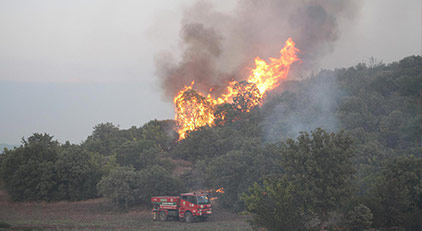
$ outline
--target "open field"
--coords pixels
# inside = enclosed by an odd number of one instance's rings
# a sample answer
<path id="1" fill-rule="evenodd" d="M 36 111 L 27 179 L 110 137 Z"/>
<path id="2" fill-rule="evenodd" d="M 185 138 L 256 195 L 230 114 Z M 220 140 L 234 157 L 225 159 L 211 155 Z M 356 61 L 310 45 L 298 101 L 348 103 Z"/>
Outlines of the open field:
<path id="1" fill-rule="evenodd" d="M 0 191 L 0 220 L 11 225 L 12 227 L 4 230 L 23 230 L 27 231 L 50 230 L 252 230 L 246 222 L 246 218 L 238 215 L 233 214 L 223 209 L 215 208 L 214 210 L 215 214 L 208 221 L 189 224 L 184 222 L 176 221 L 171 221 L 163 222 L 153 221 L 151 217 L 151 212 L 148 208 L 140 207 L 134 208 L 127 212 L 123 212 L 117 209 L 108 201 L 102 198 L 78 202 L 55 202 L 51 203 L 39 202 L 23 202 L 13 203 L 9 201 L 6 191 Z"/>

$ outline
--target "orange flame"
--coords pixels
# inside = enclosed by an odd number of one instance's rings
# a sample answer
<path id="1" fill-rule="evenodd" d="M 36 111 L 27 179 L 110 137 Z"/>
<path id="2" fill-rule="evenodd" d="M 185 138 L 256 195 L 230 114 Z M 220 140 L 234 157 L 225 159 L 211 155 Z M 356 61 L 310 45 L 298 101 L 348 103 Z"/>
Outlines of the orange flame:
<path id="1" fill-rule="evenodd" d="M 188 132 L 204 126 L 213 126 L 215 117 L 214 114 L 216 106 L 221 104 L 228 103 L 234 104 L 235 108 L 243 112 L 248 112 L 255 107 L 261 104 L 266 92 L 270 91 L 280 85 L 281 81 L 287 77 L 291 64 L 299 60 L 297 56 L 298 51 L 293 40 L 290 37 L 286 42 L 284 47 L 280 51 L 280 58 L 270 58 L 270 64 L 258 57 L 255 58 L 255 68 L 251 69 L 250 74 L 246 81 L 237 82 L 237 81 L 230 82 L 225 91 L 220 97 L 214 98 L 209 93 L 206 97 L 201 93 L 193 90 L 194 81 L 190 86 L 185 86 L 177 95 L 174 99 L 176 113 L 175 118 L 178 126 L 179 140 L 184 139 Z"/>
<path id="2" fill-rule="evenodd" d="M 224 188 L 222 187 L 218 189 L 215 191 L 218 193 L 224 193 Z"/>

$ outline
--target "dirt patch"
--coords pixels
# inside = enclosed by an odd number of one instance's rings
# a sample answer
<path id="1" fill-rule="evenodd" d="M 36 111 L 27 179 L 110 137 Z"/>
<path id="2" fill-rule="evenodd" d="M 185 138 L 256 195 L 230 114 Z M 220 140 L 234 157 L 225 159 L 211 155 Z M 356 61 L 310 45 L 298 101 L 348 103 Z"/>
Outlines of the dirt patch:
<path id="1" fill-rule="evenodd" d="M 173 171 L 173 175 L 178 176 L 180 176 L 186 173 L 191 171 L 192 169 L 192 162 L 179 159 L 177 160 L 172 159 L 171 161 L 174 163 L 175 167 L 175 169 Z"/>
<path id="2" fill-rule="evenodd" d="M 42 202 L 11 202 L 5 191 L 0 191 L 0 220 L 10 224 L 12 227 L 4 230 L 24 230 L 28 231 L 49 230 L 148 230 L 248 230 L 252 230 L 246 222 L 246 217 L 237 215 L 215 206 L 213 215 L 208 221 L 189 224 L 184 222 L 176 221 L 171 221 L 163 222 L 153 221 L 151 212 L 149 208 L 141 207 L 134 208 L 128 211 L 122 211 L 116 208 L 112 203 L 105 199 L 101 198 L 75 202 L 54 202 L 50 203 Z"/>

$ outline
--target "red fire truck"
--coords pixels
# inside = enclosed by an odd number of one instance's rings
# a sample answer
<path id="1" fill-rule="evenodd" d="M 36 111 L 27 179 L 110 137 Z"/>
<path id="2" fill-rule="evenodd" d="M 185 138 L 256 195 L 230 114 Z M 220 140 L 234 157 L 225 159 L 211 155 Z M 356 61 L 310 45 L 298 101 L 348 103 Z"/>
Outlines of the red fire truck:
<path id="1" fill-rule="evenodd" d="M 166 221 L 170 217 L 177 219 L 184 220 L 190 223 L 196 220 L 206 220 L 212 213 L 212 207 L 208 195 L 204 193 L 198 193 L 194 192 L 192 193 L 184 193 L 179 196 L 168 196 L 152 197 L 151 202 L 153 205 L 153 219 L 155 220 Z"/>

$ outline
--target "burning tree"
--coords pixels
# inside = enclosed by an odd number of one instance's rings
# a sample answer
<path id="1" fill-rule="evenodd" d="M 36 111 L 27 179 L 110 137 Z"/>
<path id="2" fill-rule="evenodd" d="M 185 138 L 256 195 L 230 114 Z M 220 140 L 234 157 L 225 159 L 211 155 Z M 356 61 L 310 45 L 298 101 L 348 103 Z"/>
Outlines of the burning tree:
<path id="1" fill-rule="evenodd" d="M 176 109 L 175 119 L 178 127 L 179 139 L 184 139 L 187 132 L 206 125 L 210 126 L 214 125 L 216 106 L 223 104 L 233 104 L 236 109 L 242 112 L 248 112 L 255 107 L 261 104 L 267 92 L 279 86 L 282 80 L 287 77 L 291 64 L 299 60 L 297 56 L 298 51 L 293 40 L 290 37 L 286 42 L 284 47 L 281 49 L 279 58 L 270 58 L 270 64 L 258 57 L 255 58 L 255 68 L 251 69 L 250 74 L 247 80 L 238 82 L 234 81 L 230 82 L 224 93 L 217 97 L 213 97 L 209 92 L 207 96 L 203 93 L 193 90 L 194 81 L 190 86 L 186 86 L 174 97 L 174 101 Z"/>
<path id="2" fill-rule="evenodd" d="M 174 98 L 174 102 L 176 106 L 176 117 L 175 119 L 180 129 L 178 130 L 180 139 L 184 139 L 187 132 L 195 129 L 196 128 L 201 127 L 212 124 L 214 120 L 214 106 L 213 101 L 211 101 L 198 92 L 192 89 L 194 82 L 192 82 L 191 86 L 187 86 L 180 92 L 178 96 Z"/>
<path id="3" fill-rule="evenodd" d="M 255 107 L 261 103 L 263 97 L 254 83 L 250 83 L 246 81 L 242 81 L 237 83 L 234 85 L 234 90 L 236 93 L 233 97 L 233 105 L 234 105 L 236 109 L 240 110 L 242 112 L 248 112 Z"/>

